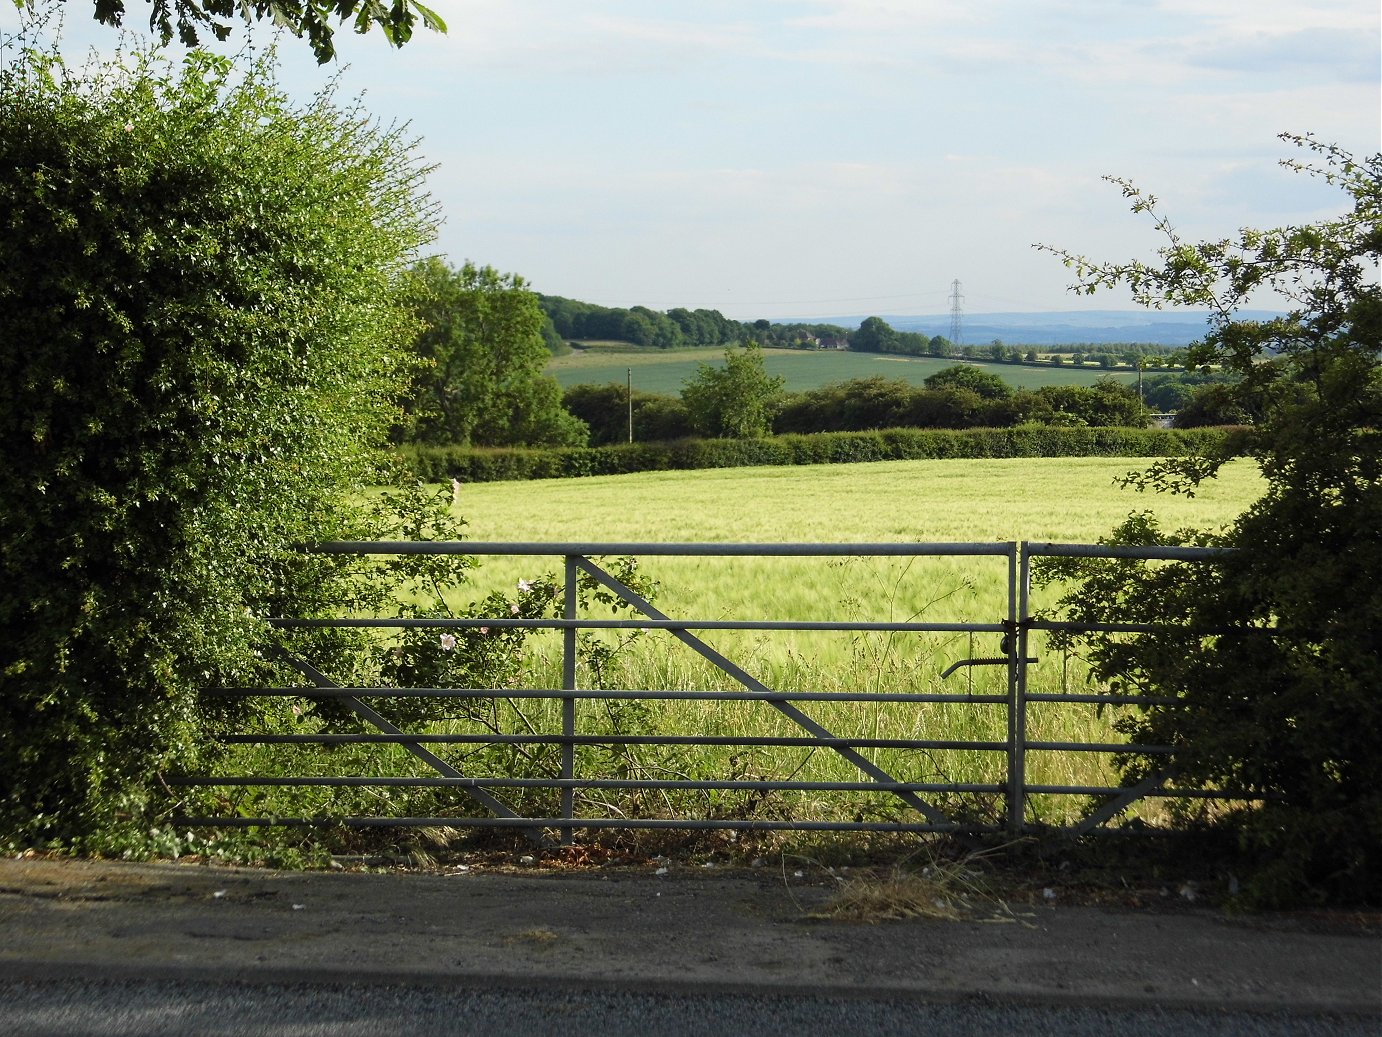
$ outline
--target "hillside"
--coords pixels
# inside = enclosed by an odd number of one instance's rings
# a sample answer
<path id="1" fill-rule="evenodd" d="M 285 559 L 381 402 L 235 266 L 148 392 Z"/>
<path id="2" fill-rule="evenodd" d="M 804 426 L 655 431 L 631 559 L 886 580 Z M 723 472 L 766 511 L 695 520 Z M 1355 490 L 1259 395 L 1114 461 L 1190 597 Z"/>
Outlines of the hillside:
<path id="1" fill-rule="evenodd" d="M 1143 342 L 1175 347 L 1185 346 L 1204 335 L 1209 311 L 1090 310 L 1022 313 L 975 313 L 962 315 L 961 344 L 986 344 L 997 338 L 1009 344 L 1045 345 Z M 918 315 L 879 315 L 896 330 L 916 332 L 928 336 L 950 336 L 951 314 Z M 828 317 L 827 322 L 855 328 L 869 315 Z M 1244 310 L 1239 316 L 1245 319 L 1261 319 L 1275 315 L 1272 311 Z"/>

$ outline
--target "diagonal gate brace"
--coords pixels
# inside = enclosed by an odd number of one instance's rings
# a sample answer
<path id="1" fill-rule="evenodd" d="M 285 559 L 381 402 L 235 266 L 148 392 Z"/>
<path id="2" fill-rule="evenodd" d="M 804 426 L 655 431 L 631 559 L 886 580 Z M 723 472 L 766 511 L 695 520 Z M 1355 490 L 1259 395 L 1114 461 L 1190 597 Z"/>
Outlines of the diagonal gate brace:
<path id="1" fill-rule="evenodd" d="M 400 735 L 405 733 L 357 697 L 349 696 L 340 700 L 357 715 L 386 734 Z M 274 646 L 279 657 L 318 687 L 335 689 L 341 687 L 310 664 L 292 654 L 281 646 Z M 468 776 L 416 742 L 401 742 L 401 746 L 445 777 L 462 779 Z M 500 799 L 478 787 L 464 786 L 463 790 L 484 808 L 499 817 L 518 819 L 522 816 Z M 543 842 L 545 837 L 533 829 L 527 829 L 524 833 L 530 841 Z"/>
<path id="2" fill-rule="evenodd" d="M 1080 837 L 1090 832 L 1135 802 L 1145 797 L 1154 790 L 1162 786 L 1177 773 L 1176 765 L 1172 764 L 1163 769 L 1152 773 L 1136 784 L 1127 788 L 1102 806 L 1085 817 L 1071 833 L 1074 837 Z"/>
<path id="3" fill-rule="evenodd" d="M 670 629 L 671 634 L 698 654 L 752 691 L 773 695 L 773 690 L 761 682 L 696 636 L 684 630 Z M 655 608 L 652 604 L 585 557 L 577 556 L 574 560 L 578 567 L 652 619 L 671 622 L 670 618 Z M 769 704 L 815 737 L 823 739 L 836 739 L 835 735 L 793 704 L 773 699 Z M 899 781 L 853 748 L 841 745 L 828 746 L 877 782 L 895 782 Z M 908 790 L 891 790 L 901 799 L 935 824 L 948 824 L 951 820 L 938 809 Z"/>

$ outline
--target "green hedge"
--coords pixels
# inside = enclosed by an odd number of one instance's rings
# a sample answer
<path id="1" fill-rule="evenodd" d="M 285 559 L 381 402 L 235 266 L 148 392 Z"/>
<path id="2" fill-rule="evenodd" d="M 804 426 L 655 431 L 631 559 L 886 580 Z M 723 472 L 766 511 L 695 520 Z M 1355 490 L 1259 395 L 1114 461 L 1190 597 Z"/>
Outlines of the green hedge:
<path id="1" fill-rule="evenodd" d="M 779 436 L 757 439 L 693 439 L 584 448 L 488 448 L 405 446 L 399 449 L 421 481 L 434 482 L 458 479 L 465 483 L 623 474 L 645 471 L 688 470 L 769 465 L 799 465 L 925 459 L 1084 456 L 1153 457 L 1202 453 L 1220 443 L 1227 432 L 1221 429 L 1168 430 L 1162 429 L 1025 426 L 999 429 L 894 429 L 882 431 Z"/>

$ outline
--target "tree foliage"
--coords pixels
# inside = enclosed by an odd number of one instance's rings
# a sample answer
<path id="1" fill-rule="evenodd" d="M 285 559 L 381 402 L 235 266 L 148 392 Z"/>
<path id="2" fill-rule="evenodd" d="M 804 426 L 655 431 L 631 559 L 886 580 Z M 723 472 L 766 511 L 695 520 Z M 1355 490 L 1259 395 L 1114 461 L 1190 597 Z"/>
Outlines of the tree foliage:
<path id="1" fill-rule="evenodd" d="M 764 320 L 741 322 L 727 318 L 717 310 L 674 308 L 663 313 L 640 305 L 629 308 L 607 307 L 556 296 L 541 295 L 540 300 L 559 337 L 575 340 L 620 341 L 643 347 L 666 348 L 730 345 L 741 341 L 779 348 L 813 348 L 844 344 L 849 334 L 845 328 L 830 324 L 797 322 L 775 323 Z"/>
<path id="2" fill-rule="evenodd" d="M 586 427 L 563 409 L 559 384 L 542 371 L 551 354 L 542 334 L 547 321 L 537 297 L 518 276 L 466 263 L 457 271 L 436 257 L 415 265 L 411 275 L 413 309 L 422 327 L 413 346 L 423 363 L 417 372 L 410 407 L 415 438 L 424 443 L 496 446 L 509 445 L 584 445 Z"/>
<path id="3" fill-rule="evenodd" d="M 562 397 L 565 408 L 589 427 L 589 446 L 601 446 L 627 442 L 629 438 L 629 420 L 631 409 L 634 440 L 640 442 L 666 441 L 690 436 L 694 433 L 685 406 L 679 398 L 633 389 L 631 398 L 626 384 L 610 383 L 604 385 L 581 384 L 566 389 Z"/>
<path id="4" fill-rule="evenodd" d="M 373 0 L 149 0 L 149 26 L 166 45 L 176 36 L 186 47 L 199 45 L 202 33 L 209 32 L 217 41 L 229 38 L 232 20 L 238 13 L 246 23 L 271 19 L 275 26 L 306 37 L 319 63 L 326 63 L 335 56 L 333 16 L 342 24 L 350 23 L 356 33 L 364 33 L 376 26 L 392 46 L 403 46 L 411 37 L 418 22 L 428 29 L 445 33 L 446 25 L 437 13 L 416 0 L 393 0 L 389 5 Z M 94 16 L 98 22 L 115 27 L 123 26 L 127 11 L 124 0 L 94 0 Z M 35 12 L 40 0 L 14 0 L 15 8 Z"/>
<path id="5" fill-rule="evenodd" d="M 769 434 L 785 381 L 782 377 L 768 376 L 764 365 L 761 347 L 752 344 L 744 347 L 725 349 L 723 367 L 701 364 L 696 374 L 686 380 L 681 395 L 694 428 L 703 436 L 730 438 L 755 438 Z"/>
<path id="6" fill-rule="evenodd" d="M 621 341 L 644 347 L 663 348 L 730 344 L 743 336 L 743 324 L 724 317 L 718 310 L 677 308 L 662 314 L 640 305 L 629 309 L 601 306 L 556 296 L 538 296 L 543 309 L 549 316 L 558 335 L 566 339 Z"/>
<path id="7" fill-rule="evenodd" d="M 1105 379 L 1093 386 L 1047 386 L 1013 392 L 1004 383 L 1002 392 L 983 396 L 963 378 L 940 377 L 952 371 L 993 379 L 997 376 L 962 365 L 940 372 L 933 387 L 878 376 L 847 381 L 785 396 L 772 424 L 776 433 L 814 433 L 899 428 L 1002 428 L 1025 424 L 1104 427 L 1145 425 L 1145 418 L 1135 391 L 1120 382 Z"/>
<path id="8" fill-rule="evenodd" d="M 1157 211 L 1155 199 L 1118 180 L 1134 211 L 1149 214 L 1164 238 L 1157 263 L 1098 264 L 1061 252 L 1087 291 L 1125 283 L 1143 304 L 1208 306 L 1214 314 L 1211 330 L 1189 353 L 1191 364 L 1222 366 L 1238 379 L 1214 391 L 1258 419 L 1233 445 L 1211 456 L 1162 461 L 1133 482 L 1151 488 L 1191 493 L 1236 450 L 1252 454 L 1266 479 L 1266 493 L 1223 533 L 1160 530 L 1147 516 L 1134 516 L 1109 539 L 1116 543 L 1188 543 L 1227 546 L 1235 552 L 1215 565 L 1179 564 L 1148 568 L 1125 562 L 1061 562 L 1047 574 L 1076 581 L 1060 604 L 1067 617 L 1082 622 L 1145 622 L 1167 627 L 1155 635 L 1083 635 L 1095 678 L 1119 689 L 1172 698 L 1171 704 L 1126 711 L 1118 726 L 1140 743 L 1173 746 L 1169 766 L 1179 787 L 1236 789 L 1258 801 L 1215 819 L 1237 826 L 1254 872 L 1249 892 L 1260 902 L 1329 895 L 1376 898 L 1382 862 L 1382 556 L 1382 294 L 1377 283 L 1382 224 L 1382 155 L 1361 159 L 1310 137 L 1285 136 L 1307 156 L 1284 164 L 1342 190 L 1350 208 L 1337 218 L 1271 230 L 1242 230 L 1236 239 L 1186 243 Z M 1234 313 L 1255 294 L 1274 291 L 1290 310 L 1267 321 L 1238 320 Z M 1168 764 L 1168 760 L 1132 754 L 1122 763 L 1126 781 L 1135 782 Z"/>
<path id="9" fill-rule="evenodd" d="M 0 72 L 0 457 L 0 809 L 0 845 L 57 839 L 100 850 L 149 830 L 150 791 L 166 769 L 192 761 L 205 746 L 199 689 L 264 675 L 265 615 L 322 613 L 342 591 L 340 563 L 293 549 L 305 540 L 347 538 L 362 532 L 357 489 L 379 479 L 378 450 L 396 416 L 411 323 L 399 300 L 398 281 L 434 224 L 410 142 L 324 95 L 301 109 L 275 85 L 272 55 L 242 66 L 194 50 L 179 67 L 149 52 L 127 53 L 77 72 L 31 48 Z"/>
<path id="10" fill-rule="evenodd" d="M 926 378 L 924 383 L 929 389 L 952 388 L 966 388 L 987 399 L 1002 399 L 1008 397 L 1012 391 L 1011 387 L 997 374 L 972 365 L 959 364 L 948 367 Z"/>

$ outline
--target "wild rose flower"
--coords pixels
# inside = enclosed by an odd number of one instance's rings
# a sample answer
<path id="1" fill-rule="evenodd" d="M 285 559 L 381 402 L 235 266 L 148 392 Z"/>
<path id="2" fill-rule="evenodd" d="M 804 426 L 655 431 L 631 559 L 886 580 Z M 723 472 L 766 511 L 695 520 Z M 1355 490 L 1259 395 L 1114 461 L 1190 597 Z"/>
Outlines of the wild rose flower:
<path id="1" fill-rule="evenodd" d="M 439 638 L 441 650 L 448 652 L 451 651 L 456 647 L 457 642 L 455 637 L 449 633 L 443 633 Z"/>
<path id="2" fill-rule="evenodd" d="M 532 587 L 531 582 L 525 579 L 520 579 L 517 583 L 517 590 L 522 593 L 527 593 L 531 591 Z"/>

